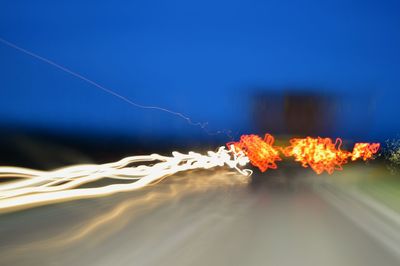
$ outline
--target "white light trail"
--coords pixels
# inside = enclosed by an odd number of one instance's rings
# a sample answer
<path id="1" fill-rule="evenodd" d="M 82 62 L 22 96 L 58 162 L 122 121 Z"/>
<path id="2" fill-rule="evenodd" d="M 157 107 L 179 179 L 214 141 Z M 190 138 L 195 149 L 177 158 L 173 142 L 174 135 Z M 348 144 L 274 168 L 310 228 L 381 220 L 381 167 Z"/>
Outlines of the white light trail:
<path id="1" fill-rule="evenodd" d="M 184 171 L 198 169 L 208 169 L 226 165 L 244 175 L 249 176 L 253 173 L 248 169 L 240 169 L 250 161 L 242 152 L 236 152 L 232 145 L 231 148 L 220 147 L 216 152 L 210 151 L 205 155 L 194 152 L 185 153 L 173 152 L 171 157 L 156 154 L 126 157 L 116 162 L 97 165 L 77 165 L 63 168 L 52 171 L 41 171 L 16 167 L 0 167 L 0 178 L 18 177 L 17 181 L 6 182 L 0 185 L 0 211 L 9 211 L 57 202 L 110 195 L 119 192 L 126 192 L 142 188 L 163 178 Z M 123 180 L 125 183 L 120 183 L 100 186 L 95 184 L 91 187 L 81 188 L 82 185 L 95 182 L 105 178 Z M 138 163 L 144 163 L 138 166 L 129 166 Z M 152 166 L 147 164 L 155 162 Z"/>

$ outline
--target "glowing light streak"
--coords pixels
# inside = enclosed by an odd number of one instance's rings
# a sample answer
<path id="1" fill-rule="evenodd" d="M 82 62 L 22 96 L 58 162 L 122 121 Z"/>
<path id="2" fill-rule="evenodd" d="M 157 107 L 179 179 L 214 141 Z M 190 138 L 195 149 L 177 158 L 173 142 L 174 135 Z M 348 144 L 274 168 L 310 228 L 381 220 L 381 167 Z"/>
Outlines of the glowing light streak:
<path id="1" fill-rule="evenodd" d="M 360 159 L 367 160 L 372 158 L 378 151 L 380 147 L 380 143 L 356 143 L 352 152 L 341 149 L 342 141 L 339 137 L 334 141 L 329 138 L 314 138 L 310 137 L 302 138 L 294 138 L 290 139 L 290 145 L 286 147 L 280 147 L 274 146 L 274 137 L 267 133 L 263 139 L 256 135 L 245 135 L 241 136 L 240 141 L 227 143 L 235 148 L 236 152 L 241 151 L 249 158 L 251 164 L 257 167 L 263 172 L 269 169 L 277 169 L 276 161 L 282 160 L 279 154 L 281 152 L 287 157 L 294 157 L 294 160 L 301 163 L 303 167 L 311 167 L 318 175 L 325 171 L 330 174 L 337 170 L 342 170 L 342 165 L 346 164 L 349 158 L 353 161 Z"/>
<path id="2" fill-rule="evenodd" d="M 16 167 L 0 167 L 0 178 L 16 178 L 16 181 L 5 182 L 0 184 L 0 211 L 13 210 L 62 201 L 104 196 L 120 192 L 136 190 L 157 182 L 168 176 L 184 171 L 198 169 L 209 169 L 225 165 L 246 176 L 252 175 L 252 171 L 248 169 L 240 169 L 249 162 L 264 172 L 268 170 L 277 168 L 276 161 L 281 161 L 280 151 L 287 157 L 292 157 L 304 167 L 311 167 L 318 175 L 325 171 L 330 174 L 337 170 L 341 170 L 343 165 L 347 163 L 349 159 L 353 161 L 359 159 L 366 160 L 371 159 L 380 147 L 380 143 L 356 143 L 352 152 L 341 150 L 342 139 L 338 138 L 334 143 L 331 138 L 295 138 L 290 140 L 290 146 L 286 147 L 274 146 L 274 137 L 266 133 L 264 139 L 256 135 L 243 135 L 238 142 L 227 143 L 228 148 L 220 147 L 216 152 L 210 151 L 205 155 L 193 152 L 185 154 L 174 151 L 170 157 L 157 154 L 127 157 L 116 162 L 97 165 L 77 165 L 50 171 L 42 171 Z M 94 182 L 105 179 L 124 180 L 124 182 L 115 183 L 107 185 L 100 185 Z"/>
<path id="3" fill-rule="evenodd" d="M 295 161 L 301 162 L 302 166 L 306 167 L 310 166 L 318 175 L 325 171 L 332 175 L 334 170 L 342 170 L 342 165 L 346 163 L 350 153 L 346 151 L 342 151 L 340 148 L 343 141 L 338 137 L 334 143 L 331 138 L 314 138 L 308 137 L 301 139 L 295 138 L 290 140 L 290 146 L 283 149 L 282 150 L 285 156 L 290 156 L 294 157 Z"/>
<path id="4" fill-rule="evenodd" d="M 81 241 L 92 244 L 98 243 L 103 240 L 129 226 L 129 222 L 147 212 L 150 212 L 156 208 L 168 203 L 185 201 L 188 196 L 207 192 L 210 196 L 216 193 L 225 192 L 227 188 L 231 191 L 240 191 L 246 187 L 249 181 L 248 176 L 238 175 L 233 172 L 228 172 L 223 169 L 215 169 L 215 171 L 202 171 L 195 173 L 195 177 L 189 178 L 185 173 L 177 174 L 167 180 L 155 190 L 150 187 L 145 188 L 141 193 L 134 193 L 117 198 L 111 199 L 111 204 L 104 208 L 99 206 L 93 207 L 89 204 L 90 212 L 87 216 L 85 215 L 71 223 L 60 224 L 57 228 L 57 232 L 43 232 L 42 237 L 37 239 L 33 238 L 22 243 L 18 242 L 12 244 L 14 248 L 11 250 L 0 250 L 0 257 L 5 258 L 10 257 L 20 256 L 28 251 L 33 252 L 54 251 L 75 245 Z M 82 205 L 81 209 L 86 207 Z"/>
<path id="5" fill-rule="evenodd" d="M 353 149 L 351 160 L 353 161 L 358 159 L 361 158 L 365 161 L 372 158 L 373 155 L 377 153 L 380 147 L 380 144 L 378 143 L 371 143 L 373 144 L 367 143 L 356 143 Z"/>
<path id="6" fill-rule="evenodd" d="M 338 137 L 335 142 L 329 138 L 315 138 L 308 137 L 304 138 L 295 138 L 290 140 L 290 146 L 281 149 L 285 156 L 290 156 L 294 157 L 296 161 L 301 163 L 304 168 L 310 166 L 318 175 L 325 171 L 331 174 L 336 170 L 342 170 L 342 165 L 347 164 L 349 157 L 353 161 L 362 158 L 364 161 L 371 158 L 378 150 L 381 144 L 377 143 L 356 143 L 352 152 L 341 150 L 342 140 Z"/>
<path id="7" fill-rule="evenodd" d="M 164 177 L 183 171 L 198 169 L 208 169 L 225 165 L 236 170 L 240 173 L 247 176 L 251 175 L 252 171 L 248 169 L 240 169 L 249 162 L 247 157 L 241 152 L 235 151 L 232 145 L 229 150 L 224 147 L 220 147 L 216 152 L 210 151 L 205 155 L 193 152 L 187 154 L 183 154 L 178 152 L 172 152 L 173 157 L 162 156 L 157 154 L 142 156 L 137 156 L 127 157 L 117 162 L 98 165 L 78 165 L 47 172 L 15 167 L 0 167 L 0 175 L 10 177 L 21 177 L 25 179 L 7 183 L 0 185 L 0 211 L 19 209 L 39 205 L 69 200 L 74 200 L 84 198 L 104 196 L 120 192 L 130 191 L 142 188 L 159 180 Z M 129 180 L 133 182 L 85 188 L 80 188 L 82 185 L 94 182 L 106 178 Z M 141 162 L 155 162 L 160 161 L 152 165 L 128 166 L 131 164 Z"/>
<path id="8" fill-rule="evenodd" d="M 233 145 L 237 151 L 242 151 L 249 159 L 252 164 L 257 167 L 263 172 L 269 169 L 277 169 L 276 161 L 281 161 L 278 148 L 273 146 L 274 142 L 273 136 L 267 133 L 263 139 L 256 135 L 242 135 L 239 142 L 228 143 L 228 146 Z"/>

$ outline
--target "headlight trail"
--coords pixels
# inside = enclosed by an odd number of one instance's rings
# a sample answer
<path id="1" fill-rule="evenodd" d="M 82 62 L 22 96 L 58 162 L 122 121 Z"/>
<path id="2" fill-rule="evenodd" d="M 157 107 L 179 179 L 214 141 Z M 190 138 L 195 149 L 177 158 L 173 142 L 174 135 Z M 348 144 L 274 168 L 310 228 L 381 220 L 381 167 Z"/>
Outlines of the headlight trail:
<path id="1" fill-rule="evenodd" d="M 42 171 L 16 167 L 0 167 L 0 178 L 17 178 L 17 181 L 11 181 L 0 184 L 0 211 L 9 211 L 57 202 L 110 195 L 116 193 L 136 190 L 161 180 L 165 177 L 184 171 L 198 169 L 208 169 L 224 166 L 237 170 L 241 174 L 249 176 L 253 173 L 250 169 L 241 169 L 249 163 L 257 167 L 263 172 L 278 167 L 276 162 L 282 160 L 280 153 L 287 157 L 292 157 L 304 167 L 311 167 L 318 175 L 325 171 L 331 174 L 336 170 L 342 170 L 342 165 L 358 159 L 370 160 L 380 147 L 380 143 L 355 143 L 352 153 L 341 149 L 342 140 L 338 138 L 335 142 L 329 138 L 294 138 L 290 140 L 290 145 L 286 147 L 274 146 L 274 137 L 267 133 L 263 139 L 256 135 L 243 135 L 238 142 L 227 143 L 227 147 L 220 147 L 216 152 L 208 151 L 206 155 L 194 152 L 186 154 L 175 152 L 169 157 L 156 154 L 139 156 L 132 156 L 124 158 L 116 162 L 103 164 L 77 165 L 49 171 Z M 120 182 L 107 185 L 101 185 L 95 182 L 105 179 L 121 180 Z"/>
<path id="2" fill-rule="evenodd" d="M 62 201 L 110 195 L 119 192 L 123 192 L 135 190 L 142 188 L 167 176 L 183 171 L 198 169 L 208 169 L 225 165 L 233 169 L 246 176 L 251 175 L 252 171 L 248 169 L 240 169 L 249 162 L 248 158 L 241 152 L 234 151 L 232 146 L 230 150 L 224 147 L 220 147 L 216 152 L 210 151 L 205 155 L 193 152 L 187 154 L 183 154 L 178 152 L 173 152 L 171 157 L 156 154 L 141 156 L 137 156 L 127 157 L 117 162 L 98 165 L 80 165 L 68 167 L 47 172 L 15 167 L 0 167 L 0 176 L 15 177 L 24 178 L 24 179 L 7 183 L 0 185 L 0 211 L 13 210 Z M 120 179 L 133 182 L 85 188 L 81 188 L 82 185 L 94 182 L 105 178 Z M 153 165 L 128 166 L 131 164 L 138 163 L 150 163 L 152 162 L 158 162 Z"/>

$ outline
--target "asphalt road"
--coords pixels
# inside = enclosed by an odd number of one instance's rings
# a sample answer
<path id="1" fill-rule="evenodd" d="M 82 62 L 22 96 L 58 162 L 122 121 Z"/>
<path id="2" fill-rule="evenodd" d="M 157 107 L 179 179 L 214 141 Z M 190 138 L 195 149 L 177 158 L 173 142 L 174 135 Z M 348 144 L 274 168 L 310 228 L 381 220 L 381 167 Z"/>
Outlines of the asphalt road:
<path id="1" fill-rule="evenodd" d="M 0 215 L 0 265 L 326 265 L 356 266 L 381 265 L 399 265 L 397 258 L 382 244 L 346 216 L 315 191 L 318 181 L 298 174 L 278 171 L 254 176 L 251 180 L 221 169 L 217 171 L 196 171 L 169 177 L 160 183 L 132 193 L 122 193 L 108 197 L 70 202 Z M 301 175 L 310 173 L 305 169 Z"/>

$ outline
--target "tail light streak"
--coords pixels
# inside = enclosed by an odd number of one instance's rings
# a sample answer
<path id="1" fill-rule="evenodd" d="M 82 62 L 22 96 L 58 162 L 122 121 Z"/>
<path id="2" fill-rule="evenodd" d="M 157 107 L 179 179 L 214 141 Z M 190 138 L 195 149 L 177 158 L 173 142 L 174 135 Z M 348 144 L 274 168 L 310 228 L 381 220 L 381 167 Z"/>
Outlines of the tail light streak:
<path id="1" fill-rule="evenodd" d="M 221 147 L 216 151 L 209 151 L 204 155 L 193 151 L 186 154 L 175 152 L 169 157 L 156 154 L 139 156 L 132 156 L 124 158 L 117 162 L 95 165 L 77 165 L 49 171 L 42 171 L 16 167 L 0 166 L 0 178 L 16 178 L 18 179 L 0 184 L 0 211 L 10 211 L 57 202 L 110 195 L 116 193 L 137 190 L 179 172 L 197 169 L 209 169 L 226 166 L 246 176 L 250 176 L 253 172 L 249 169 L 242 169 L 249 163 L 257 167 L 263 172 L 278 167 L 277 162 L 282 160 L 281 154 L 287 157 L 293 157 L 296 162 L 300 162 L 303 167 L 310 167 L 318 174 L 325 172 L 331 174 L 336 170 L 341 170 L 344 164 L 358 159 L 369 160 L 377 153 L 380 143 L 356 143 L 352 152 L 346 151 L 341 149 L 342 140 L 338 138 L 335 142 L 329 138 L 294 138 L 290 140 L 290 145 L 286 147 L 275 146 L 273 135 L 266 134 L 264 138 L 254 135 L 243 135 L 238 142 L 227 143 L 227 147 Z M 124 182 L 102 185 L 95 182 L 104 179 L 124 180 Z M 86 184 L 91 184 L 91 186 L 81 187 Z"/>

